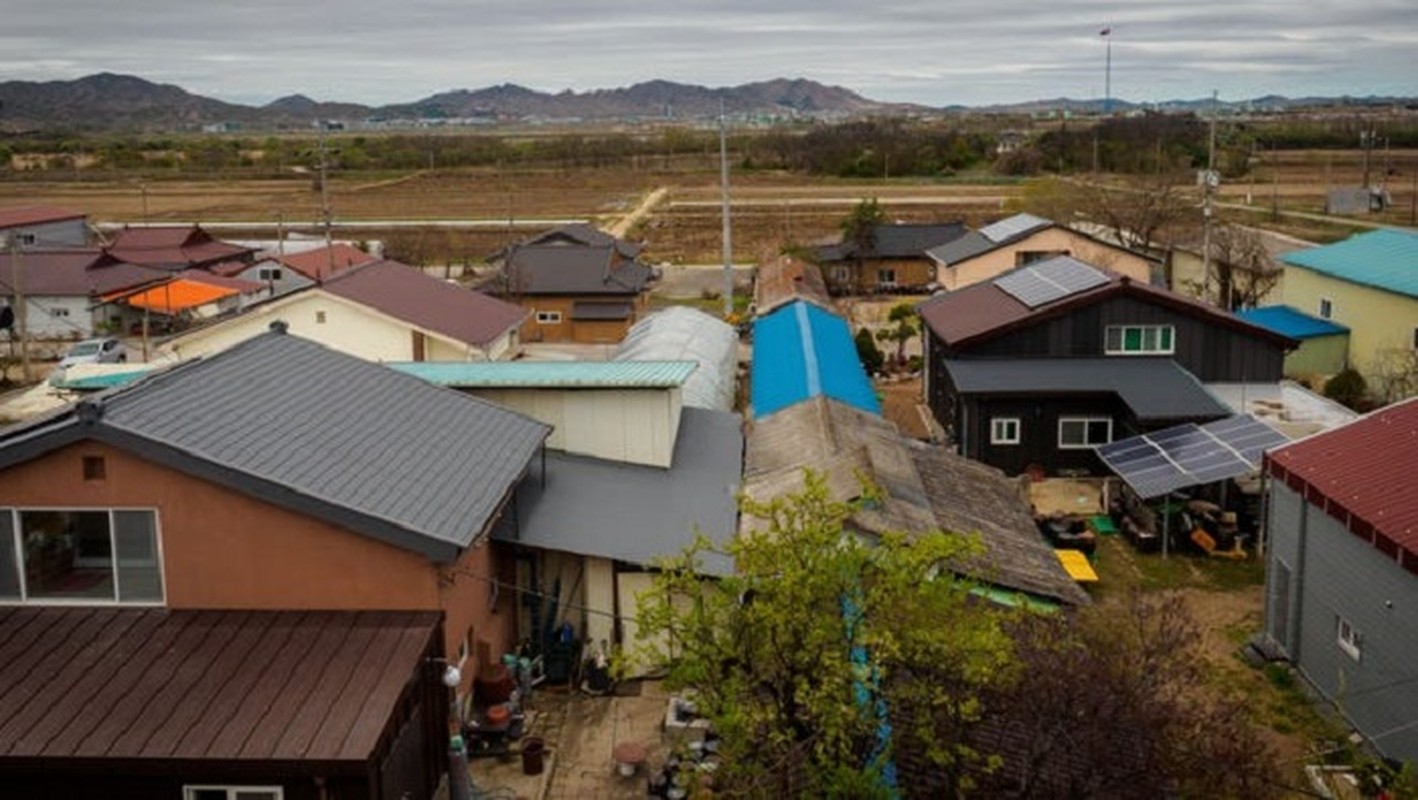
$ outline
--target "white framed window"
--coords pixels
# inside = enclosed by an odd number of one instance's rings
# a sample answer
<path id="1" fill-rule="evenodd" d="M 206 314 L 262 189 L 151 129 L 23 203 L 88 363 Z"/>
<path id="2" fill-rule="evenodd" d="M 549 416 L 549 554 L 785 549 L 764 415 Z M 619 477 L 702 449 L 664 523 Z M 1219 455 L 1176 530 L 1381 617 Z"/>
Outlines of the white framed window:
<path id="1" fill-rule="evenodd" d="M 258 269 L 258 280 L 263 281 L 280 281 L 283 276 L 282 270 L 278 267 L 262 267 Z"/>
<path id="2" fill-rule="evenodd" d="M 1109 443 L 1112 439 L 1112 419 L 1108 417 L 1060 417 L 1058 425 L 1058 449 L 1085 449 Z"/>
<path id="3" fill-rule="evenodd" d="M 990 443 L 994 445 L 1014 445 L 1020 443 L 1020 418 L 995 417 L 991 419 L 990 436 Z"/>
<path id="4" fill-rule="evenodd" d="M 183 786 L 183 800 L 283 800 L 283 788 L 278 786 L 202 785 Z"/>
<path id="5" fill-rule="evenodd" d="M 1175 331 L 1173 325 L 1110 325 L 1106 327 L 1105 342 L 1105 353 L 1109 355 L 1169 355 L 1175 352 Z"/>
<path id="6" fill-rule="evenodd" d="M 877 281 L 879 285 L 888 286 L 894 286 L 897 282 L 896 271 L 891 268 L 879 268 L 877 271 Z"/>
<path id="7" fill-rule="evenodd" d="M 165 598 L 163 564 L 155 510 L 147 509 L 74 508 L 0 508 L 0 603 L 48 605 L 81 604 L 161 605 Z"/>
<path id="8" fill-rule="evenodd" d="M 562 321 L 562 313 L 559 311 L 538 311 L 536 314 L 536 320 L 538 324 L 560 324 Z"/>
<path id="9" fill-rule="evenodd" d="M 1332 319 L 1333 311 L 1333 301 L 1329 298 L 1321 297 L 1318 303 L 1318 316 L 1324 319 Z"/>
<path id="10" fill-rule="evenodd" d="M 1336 616 L 1336 633 L 1338 647 L 1355 661 L 1360 661 L 1361 655 L 1362 636 L 1352 625 L 1349 621 L 1341 616 Z"/>

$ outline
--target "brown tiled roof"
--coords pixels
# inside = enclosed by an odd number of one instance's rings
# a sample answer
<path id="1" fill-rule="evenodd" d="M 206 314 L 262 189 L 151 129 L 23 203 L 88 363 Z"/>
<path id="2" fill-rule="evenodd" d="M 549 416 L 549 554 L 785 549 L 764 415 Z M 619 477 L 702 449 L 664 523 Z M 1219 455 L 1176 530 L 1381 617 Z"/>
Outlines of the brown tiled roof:
<path id="1" fill-rule="evenodd" d="M 336 243 L 329 248 L 321 247 L 316 249 L 288 255 L 278 261 L 294 271 L 314 280 L 321 281 L 355 266 L 379 260 L 374 256 L 351 245 Z"/>
<path id="2" fill-rule="evenodd" d="M 835 310 L 821 271 L 815 264 L 786 257 L 758 267 L 755 282 L 755 306 L 757 314 L 762 315 L 795 300 L 805 300 L 828 310 Z"/>
<path id="3" fill-rule="evenodd" d="M 1296 345 L 1293 340 L 1243 320 L 1236 316 L 1163 288 L 1141 283 L 1101 267 L 1093 267 L 1108 277 L 1107 282 L 1031 308 L 998 287 L 993 279 L 939 295 L 919 304 L 918 310 L 927 327 L 949 347 L 954 348 L 996 337 L 1119 295 L 1133 296 L 1155 305 L 1163 305 L 1185 314 L 1292 347 Z"/>
<path id="4" fill-rule="evenodd" d="M 55 222 L 86 217 L 84 213 L 58 207 L 35 205 L 0 209 L 0 228 L 11 228 Z"/>
<path id="5" fill-rule="evenodd" d="M 113 258 L 130 263 L 157 268 L 178 269 L 238 259 L 251 253 L 251 249 L 217 240 L 196 225 L 189 227 L 166 227 L 126 228 L 116 234 L 113 242 L 106 250 Z"/>
<path id="6" fill-rule="evenodd" d="M 440 619 L 438 612 L 219 611 L 148 608 L 0 607 L 0 765 L 52 765 L 59 770 L 68 759 L 255 760 L 358 762 L 372 758 L 409 682 L 433 653 Z"/>
<path id="7" fill-rule="evenodd" d="M 352 268 L 326 281 L 322 287 L 325 291 L 374 309 L 419 328 L 462 342 L 480 347 L 487 345 L 509 330 L 520 325 L 528 313 L 522 308 L 472 290 L 428 276 L 416 268 L 395 261 L 383 260 Z"/>
<path id="8" fill-rule="evenodd" d="M 1356 421 L 1272 451 L 1265 456 L 1265 470 L 1346 526 L 1349 530 L 1412 572 L 1418 575 L 1418 492 L 1414 492 L 1413 477 L 1418 475 L 1418 397 L 1370 413 Z"/>
<path id="9" fill-rule="evenodd" d="M 38 296 L 99 296 L 157 282 L 169 278 L 169 273 L 106 258 L 101 251 L 91 248 L 26 251 L 21 257 L 25 293 Z M 10 295 L 15 282 L 11 254 L 0 252 L 0 295 Z"/>

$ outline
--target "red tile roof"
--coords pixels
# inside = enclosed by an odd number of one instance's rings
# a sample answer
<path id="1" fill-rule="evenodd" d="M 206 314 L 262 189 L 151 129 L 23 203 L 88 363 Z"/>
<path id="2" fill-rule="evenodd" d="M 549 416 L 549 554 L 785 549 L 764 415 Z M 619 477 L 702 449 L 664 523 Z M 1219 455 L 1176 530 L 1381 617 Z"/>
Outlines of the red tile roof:
<path id="1" fill-rule="evenodd" d="M 0 228 L 11 228 L 55 222 L 86 217 L 84 213 L 57 207 L 35 205 L 0 209 Z"/>
<path id="2" fill-rule="evenodd" d="M 335 244 L 328 248 L 323 247 L 299 253 L 287 255 L 282 259 L 277 259 L 287 267 L 313 280 L 322 281 L 351 267 L 376 261 L 376 257 L 362 250 L 347 244 Z"/>
<path id="3" fill-rule="evenodd" d="M 395 261 L 383 260 L 350 269 L 325 282 L 322 287 L 325 291 L 374 309 L 419 328 L 468 344 L 483 347 L 522 323 L 528 313 L 522 308 L 475 291 L 428 276 L 416 268 Z"/>
<path id="4" fill-rule="evenodd" d="M 434 652 L 439 612 L 205 611 L 100 607 L 0 607 L 0 714 L 0 748 L 5 764 L 49 765 L 57 769 L 74 759 L 149 759 L 153 764 L 181 758 L 202 761 L 291 761 L 364 762 L 379 754 L 380 741 L 412 678 L 428 669 L 426 659 Z"/>
<path id="5" fill-rule="evenodd" d="M 1296 491 L 1385 554 L 1396 559 L 1411 572 L 1418 574 L 1418 490 L 1413 483 L 1418 473 L 1418 397 L 1370 413 L 1349 424 L 1274 450 L 1265 457 L 1266 472 Z"/>
<path id="6" fill-rule="evenodd" d="M 998 287 L 993 280 L 936 296 L 917 307 L 926 324 L 947 346 L 954 348 L 993 338 L 1103 301 L 1117 295 L 1131 295 L 1154 304 L 1167 306 L 1181 312 L 1293 347 L 1299 343 L 1277 333 L 1245 321 L 1235 316 L 1166 289 L 1134 281 L 1126 276 L 1094 266 L 1109 278 L 1108 282 L 1038 306 L 1032 309 Z"/>
<path id="7" fill-rule="evenodd" d="M 117 233 L 112 244 L 105 250 L 113 257 L 129 263 L 158 268 L 179 269 L 237 259 L 252 253 L 252 249 L 216 240 L 198 226 L 188 227 L 167 227 L 127 228 Z"/>

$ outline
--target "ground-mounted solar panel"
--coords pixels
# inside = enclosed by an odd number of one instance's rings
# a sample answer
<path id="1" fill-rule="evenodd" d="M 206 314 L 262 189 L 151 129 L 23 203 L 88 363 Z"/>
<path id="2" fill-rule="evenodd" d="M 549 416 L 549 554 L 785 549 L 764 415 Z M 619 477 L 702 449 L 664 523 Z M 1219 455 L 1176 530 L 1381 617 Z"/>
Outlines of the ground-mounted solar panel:
<path id="1" fill-rule="evenodd" d="M 1240 415 L 1200 426 L 1185 424 L 1111 443 L 1097 448 L 1099 457 L 1140 496 L 1147 499 L 1163 496 L 1180 489 L 1242 476 L 1257 468 L 1263 451 L 1288 442 L 1286 437 L 1268 425 L 1248 415 Z"/>

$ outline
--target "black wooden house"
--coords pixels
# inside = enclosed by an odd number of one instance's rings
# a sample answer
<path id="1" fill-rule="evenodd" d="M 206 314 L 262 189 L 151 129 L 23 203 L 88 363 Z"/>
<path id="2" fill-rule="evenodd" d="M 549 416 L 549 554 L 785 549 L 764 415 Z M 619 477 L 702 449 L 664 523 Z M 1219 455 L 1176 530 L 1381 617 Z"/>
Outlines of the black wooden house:
<path id="1" fill-rule="evenodd" d="M 1065 256 L 1013 270 L 993 280 L 933 298 L 918 307 L 925 324 L 926 396 L 933 413 L 962 454 L 1016 474 L 1027 471 L 1049 474 L 1097 474 L 1106 471 L 1092 450 L 1096 445 L 1184 422 L 1207 422 L 1233 413 L 1206 388 L 1206 384 L 1274 384 L 1282 378 L 1284 354 L 1297 344 L 1292 340 L 1172 292 L 1143 284 Z"/>

